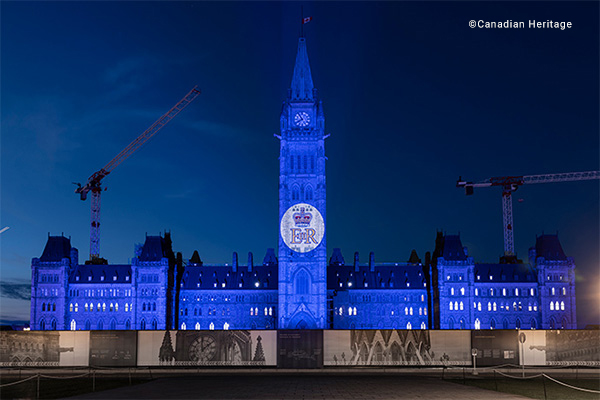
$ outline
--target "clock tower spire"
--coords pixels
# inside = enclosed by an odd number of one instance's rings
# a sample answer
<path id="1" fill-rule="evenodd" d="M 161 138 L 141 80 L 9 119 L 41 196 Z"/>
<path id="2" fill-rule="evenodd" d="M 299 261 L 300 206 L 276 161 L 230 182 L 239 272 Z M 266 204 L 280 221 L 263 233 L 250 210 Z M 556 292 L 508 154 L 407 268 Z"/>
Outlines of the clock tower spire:
<path id="1" fill-rule="evenodd" d="M 279 292 L 278 329 L 322 329 L 327 327 L 326 298 L 326 257 L 327 253 L 325 233 L 326 211 L 326 198 L 324 134 L 324 115 L 322 105 L 313 84 L 305 38 L 300 36 L 291 85 L 280 116 L 280 144 L 279 219 L 280 223 L 279 242 Z"/>

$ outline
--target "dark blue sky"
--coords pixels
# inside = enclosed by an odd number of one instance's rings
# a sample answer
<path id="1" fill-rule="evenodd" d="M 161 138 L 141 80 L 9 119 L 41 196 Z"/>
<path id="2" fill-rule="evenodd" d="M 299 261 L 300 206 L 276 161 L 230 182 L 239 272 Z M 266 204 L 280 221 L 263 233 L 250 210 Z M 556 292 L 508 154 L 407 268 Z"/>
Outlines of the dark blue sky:
<path id="1" fill-rule="evenodd" d="M 171 230 L 175 247 L 188 259 L 196 248 L 205 262 L 230 263 L 233 250 L 262 259 L 267 247 L 278 246 L 278 141 L 279 113 L 291 79 L 299 31 L 300 3 L 120 2 L 1 2 L 1 225 L 11 228 L 0 235 L 3 294 L 0 320 L 29 319 L 28 303 L 16 294 L 30 278 L 30 259 L 41 255 L 48 233 L 71 236 L 83 262 L 89 251 L 89 202 L 80 202 L 71 181 L 84 182 L 198 83 L 203 94 L 144 147 L 106 178 L 102 204 L 101 255 L 113 263 L 126 263 L 145 235 Z M 459 175 L 473 181 L 495 176 L 595 170 L 599 168 L 599 3 L 441 2 L 304 3 L 305 14 L 314 17 L 305 30 L 313 77 L 325 107 L 328 165 L 327 239 L 330 252 L 340 246 L 347 260 L 358 250 L 364 261 L 373 250 L 378 261 L 406 261 L 413 247 L 421 257 L 433 249 L 436 230 L 458 233 L 476 261 L 495 262 L 503 251 L 500 189 L 481 189 L 469 198 L 454 185 Z M 514 203 L 516 251 L 523 259 L 541 232 L 558 233 L 565 251 L 577 264 L 578 324 L 600 323 L 599 190 L 598 181 L 524 186 L 514 196 L 525 201 Z M 471 19 L 491 21 L 571 21 L 572 29 L 470 29 Z"/>

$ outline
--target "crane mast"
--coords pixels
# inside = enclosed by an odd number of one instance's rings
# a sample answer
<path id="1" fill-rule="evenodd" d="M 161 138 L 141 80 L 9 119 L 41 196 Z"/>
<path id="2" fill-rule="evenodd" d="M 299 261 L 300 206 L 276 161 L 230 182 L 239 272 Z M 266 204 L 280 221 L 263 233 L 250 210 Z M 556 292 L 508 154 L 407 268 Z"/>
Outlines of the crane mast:
<path id="1" fill-rule="evenodd" d="M 519 176 L 494 177 L 478 182 L 468 182 L 459 177 L 456 186 L 465 189 L 466 195 L 472 195 L 475 188 L 480 188 L 496 186 L 502 187 L 502 201 L 504 244 L 504 260 L 515 259 L 513 223 L 512 202 L 512 193 L 517 190 L 519 186 L 526 184 L 551 183 L 600 179 L 600 171 L 586 171 L 584 172 L 577 172 L 535 175 Z"/>
<path id="2" fill-rule="evenodd" d="M 116 168 L 120 164 L 134 153 L 141 147 L 161 129 L 185 108 L 200 94 L 200 90 L 195 85 L 183 98 L 119 153 L 101 169 L 97 171 L 89 177 L 85 185 L 77 184 L 78 188 L 74 192 L 80 194 L 81 200 L 86 200 L 88 193 L 91 192 L 91 213 L 90 236 L 90 263 L 99 263 L 103 262 L 99 255 L 100 251 L 100 204 L 102 188 L 102 180 Z"/>

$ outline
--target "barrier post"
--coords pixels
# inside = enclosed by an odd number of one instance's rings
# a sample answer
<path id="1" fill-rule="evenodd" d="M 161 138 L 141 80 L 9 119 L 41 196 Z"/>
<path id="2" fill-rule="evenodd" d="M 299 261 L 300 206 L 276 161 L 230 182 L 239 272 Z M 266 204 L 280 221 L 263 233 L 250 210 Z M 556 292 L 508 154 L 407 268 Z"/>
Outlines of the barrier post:
<path id="1" fill-rule="evenodd" d="M 478 375 L 478 373 L 476 369 L 476 359 L 478 352 L 476 348 L 473 348 L 471 354 L 472 352 L 473 362 L 473 368 L 472 375 Z"/>
<path id="2" fill-rule="evenodd" d="M 494 376 L 495 390 L 498 391 L 498 387 L 496 377 L 496 371 L 495 369 L 493 370 Z"/>
<path id="3" fill-rule="evenodd" d="M 547 400 L 547 395 L 545 381 L 546 380 L 545 376 L 542 375 L 543 386 L 544 392 L 544 399 Z"/>

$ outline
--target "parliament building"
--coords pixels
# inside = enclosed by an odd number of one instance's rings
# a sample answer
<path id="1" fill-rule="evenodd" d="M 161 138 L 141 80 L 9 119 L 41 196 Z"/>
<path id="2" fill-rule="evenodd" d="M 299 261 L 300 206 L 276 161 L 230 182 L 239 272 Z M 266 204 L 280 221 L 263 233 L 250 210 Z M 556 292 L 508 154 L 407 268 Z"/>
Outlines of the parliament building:
<path id="1" fill-rule="evenodd" d="M 77 251 L 65 236 L 49 236 L 41 257 L 32 259 L 31 312 L 31 330 L 181 330 L 324 329 L 577 329 L 574 260 L 565 255 L 557 235 L 540 235 L 530 250 L 528 264 L 516 259 L 494 264 L 475 263 L 457 235 L 437 233 L 434 250 L 422 261 L 414 251 L 406 262 L 376 262 L 373 252 L 362 262 L 357 252 L 345 258 L 338 247 L 333 249 L 328 260 L 325 232 L 326 224 L 326 161 L 323 105 L 313 84 L 305 38 L 300 37 L 291 85 L 280 115 L 280 134 L 279 217 L 279 249 L 267 249 L 261 261 L 249 253 L 245 263 L 233 252 L 231 264 L 205 265 L 197 251 L 187 260 L 174 251 L 170 232 L 160 236 L 147 236 L 130 264 L 79 264 Z"/>

